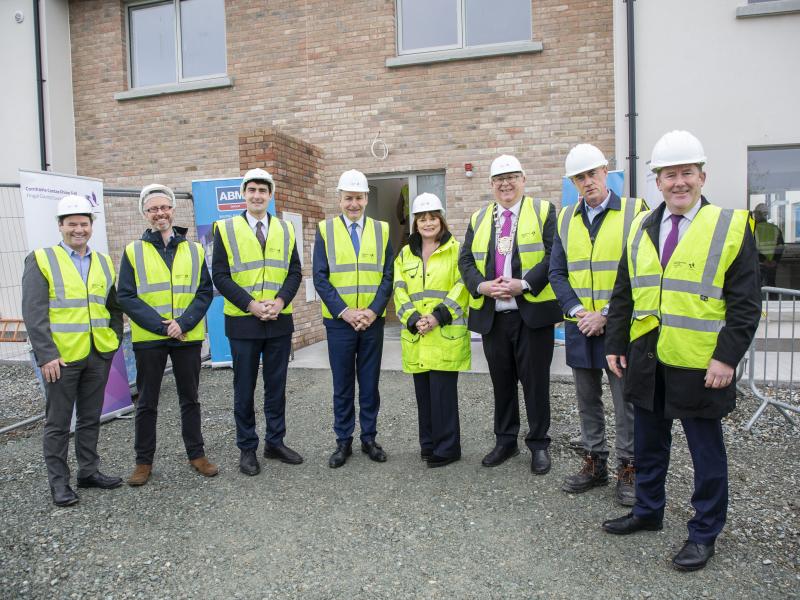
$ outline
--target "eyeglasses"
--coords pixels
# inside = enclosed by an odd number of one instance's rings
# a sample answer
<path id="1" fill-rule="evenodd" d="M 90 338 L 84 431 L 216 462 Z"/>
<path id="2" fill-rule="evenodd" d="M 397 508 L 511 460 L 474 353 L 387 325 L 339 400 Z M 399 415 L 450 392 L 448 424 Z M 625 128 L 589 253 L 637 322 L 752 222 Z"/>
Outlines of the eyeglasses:
<path id="1" fill-rule="evenodd" d="M 145 209 L 145 212 L 149 214 L 156 214 L 160 212 L 168 213 L 174 207 L 165 205 L 161 206 L 152 207 Z"/>
<path id="2" fill-rule="evenodd" d="M 497 186 L 501 186 L 505 183 L 514 183 L 519 180 L 520 176 L 519 174 L 510 174 L 508 175 L 502 175 L 492 178 L 492 183 Z"/>

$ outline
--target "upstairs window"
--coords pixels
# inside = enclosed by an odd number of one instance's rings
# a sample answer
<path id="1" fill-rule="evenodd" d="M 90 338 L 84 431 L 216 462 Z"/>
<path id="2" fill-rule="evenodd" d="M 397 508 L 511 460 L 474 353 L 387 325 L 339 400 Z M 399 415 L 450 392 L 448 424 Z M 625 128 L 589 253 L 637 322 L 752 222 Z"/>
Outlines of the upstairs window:
<path id="1" fill-rule="evenodd" d="M 398 42 L 399 54 L 408 54 L 447 50 L 490 46 L 531 41 L 532 34 L 531 0 L 398 0 Z"/>
<path id="2" fill-rule="evenodd" d="M 170 84 L 177 84 L 224 76 L 226 72 L 226 49 L 224 0 L 170 0 L 161 2 L 132 3 L 127 5 L 127 21 L 129 46 L 130 88 L 142 88 Z"/>

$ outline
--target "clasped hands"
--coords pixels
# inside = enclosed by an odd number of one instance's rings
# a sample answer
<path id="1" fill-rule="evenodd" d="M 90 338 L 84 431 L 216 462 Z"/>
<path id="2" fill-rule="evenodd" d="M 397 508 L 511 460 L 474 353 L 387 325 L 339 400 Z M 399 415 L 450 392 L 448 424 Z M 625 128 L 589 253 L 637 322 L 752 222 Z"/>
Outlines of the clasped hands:
<path id="1" fill-rule="evenodd" d="M 578 319 L 577 325 L 580 332 L 587 337 L 598 336 L 603 334 L 607 320 L 608 319 L 599 312 L 593 312 L 582 309 L 576 312 L 574 316 Z"/>
<path id="2" fill-rule="evenodd" d="M 362 331 L 370 327 L 377 317 L 377 314 L 369 308 L 361 309 L 356 309 L 348 308 L 341 314 L 341 318 L 351 325 L 355 331 Z"/>
<path id="3" fill-rule="evenodd" d="M 423 316 L 417 321 L 415 325 L 419 334 L 423 336 L 430 332 L 439 325 L 438 319 L 431 314 Z"/>
<path id="4" fill-rule="evenodd" d="M 177 321 L 173 319 L 169 319 L 167 320 L 163 320 L 162 323 L 167 326 L 167 335 L 171 338 L 182 341 L 184 341 L 186 337 Z"/>
<path id="5" fill-rule="evenodd" d="M 262 321 L 277 320 L 278 316 L 285 306 L 282 298 L 276 298 L 272 300 L 252 300 L 248 306 L 248 311 L 254 316 Z"/>
<path id="6" fill-rule="evenodd" d="M 478 292 L 484 295 L 496 299 L 505 300 L 509 300 L 513 297 L 521 295 L 524 292 L 523 281 L 519 279 L 515 279 L 502 276 L 492 280 L 481 282 L 478 287 Z"/>

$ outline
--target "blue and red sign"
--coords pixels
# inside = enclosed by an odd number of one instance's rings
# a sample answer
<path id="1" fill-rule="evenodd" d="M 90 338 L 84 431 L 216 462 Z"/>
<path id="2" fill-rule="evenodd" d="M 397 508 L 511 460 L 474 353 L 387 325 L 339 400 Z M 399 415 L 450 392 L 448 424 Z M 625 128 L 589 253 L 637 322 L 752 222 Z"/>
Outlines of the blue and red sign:
<path id="1" fill-rule="evenodd" d="M 241 211 L 246 209 L 246 203 L 241 194 L 239 186 L 232 186 L 224 185 L 215 187 L 215 193 L 217 210 L 221 212 L 230 211 Z"/>

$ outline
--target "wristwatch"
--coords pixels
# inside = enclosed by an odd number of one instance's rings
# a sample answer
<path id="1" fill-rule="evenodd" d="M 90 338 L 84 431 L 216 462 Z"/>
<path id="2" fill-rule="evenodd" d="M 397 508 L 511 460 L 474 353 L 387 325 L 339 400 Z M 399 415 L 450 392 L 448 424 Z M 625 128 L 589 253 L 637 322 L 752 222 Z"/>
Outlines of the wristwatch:
<path id="1" fill-rule="evenodd" d="M 609 312 L 610 306 L 610 304 L 606 304 L 601 310 L 600 313 L 603 317 L 607 317 Z"/>

